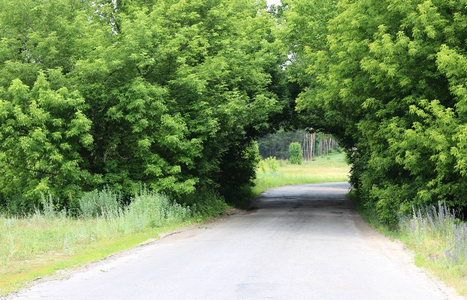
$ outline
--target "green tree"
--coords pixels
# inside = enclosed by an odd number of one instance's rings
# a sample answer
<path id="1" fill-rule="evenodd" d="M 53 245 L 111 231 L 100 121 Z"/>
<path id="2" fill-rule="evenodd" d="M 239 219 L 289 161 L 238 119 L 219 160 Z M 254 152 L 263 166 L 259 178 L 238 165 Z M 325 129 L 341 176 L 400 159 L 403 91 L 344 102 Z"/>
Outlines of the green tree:
<path id="1" fill-rule="evenodd" d="M 395 224 L 398 214 L 410 212 L 413 205 L 427 206 L 440 200 L 447 202 L 451 206 L 464 207 L 467 202 L 465 173 L 464 94 L 463 84 L 465 75 L 462 67 L 465 59 L 465 27 L 467 23 L 464 17 L 465 3 L 450 1 L 423 0 L 407 1 L 344 1 L 339 1 L 337 13 L 326 24 L 327 37 L 321 48 L 315 46 L 300 51 L 306 62 L 306 74 L 314 79 L 306 85 L 298 100 L 298 107 L 311 116 L 314 126 L 334 134 L 348 151 L 352 167 L 351 181 L 358 190 L 366 206 L 375 210 L 384 222 Z M 306 25 L 292 19 L 289 28 L 296 27 L 306 29 Z M 291 1 L 290 12 L 300 9 Z M 356 151 L 350 151 L 353 146 Z"/>
<path id="2" fill-rule="evenodd" d="M 0 148 L 3 177 L 0 181 L 0 203 L 10 206 L 10 199 L 22 198 L 30 207 L 36 204 L 40 193 L 49 191 L 66 206 L 83 193 L 107 185 L 128 196 L 143 183 L 149 188 L 157 190 L 179 199 L 198 190 L 212 189 L 219 191 L 231 201 L 235 201 L 236 191 L 252 185 L 257 159 L 254 142 L 259 136 L 278 128 L 291 107 L 282 66 L 286 58 L 272 33 L 275 20 L 267 10 L 265 1 L 234 0 L 92 1 L 59 0 L 51 1 L 20 0 L 19 2 L 1 1 L 0 24 L 0 96 L 1 101 Z M 14 141 L 26 136 L 29 140 L 14 145 Z"/>
<path id="3" fill-rule="evenodd" d="M 291 143 L 289 147 L 289 153 L 290 157 L 289 159 L 290 163 L 294 164 L 298 164 L 298 165 L 302 164 L 303 156 L 303 152 L 299 143 L 295 142 L 293 143 Z"/>
<path id="4" fill-rule="evenodd" d="M 31 210 L 35 207 L 39 207 L 39 200 L 41 195 L 50 192 L 60 196 L 63 200 L 72 198 L 75 194 L 88 185 L 99 181 L 99 177 L 91 174 L 85 167 L 85 161 L 80 151 L 92 148 L 93 139 L 90 133 L 91 121 L 83 114 L 84 100 L 75 92 L 71 92 L 65 88 L 54 90 L 44 74 L 40 74 L 31 90 L 18 79 L 14 80 L 7 90 L 0 90 L 0 155 L 0 192 L 11 210 L 19 212 Z"/>

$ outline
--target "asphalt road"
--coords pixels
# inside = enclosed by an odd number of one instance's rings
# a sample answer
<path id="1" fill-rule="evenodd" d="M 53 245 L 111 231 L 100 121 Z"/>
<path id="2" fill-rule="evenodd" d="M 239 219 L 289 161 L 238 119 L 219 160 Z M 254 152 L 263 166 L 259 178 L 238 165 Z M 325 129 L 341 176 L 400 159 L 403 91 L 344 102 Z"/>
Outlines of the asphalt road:
<path id="1" fill-rule="evenodd" d="M 68 279 L 41 283 L 16 295 L 13 299 L 149 299 L 203 299 L 396 299 L 461 299 L 443 285 L 430 278 L 412 264 L 413 254 L 404 249 L 400 243 L 390 241 L 367 226 L 353 208 L 346 196 L 349 188 L 347 183 L 315 184 L 270 189 L 263 193 L 255 204 L 257 209 L 247 213 L 240 213 L 212 223 L 188 229 L 90 266 L 83 270 L 72 273 Z"/>

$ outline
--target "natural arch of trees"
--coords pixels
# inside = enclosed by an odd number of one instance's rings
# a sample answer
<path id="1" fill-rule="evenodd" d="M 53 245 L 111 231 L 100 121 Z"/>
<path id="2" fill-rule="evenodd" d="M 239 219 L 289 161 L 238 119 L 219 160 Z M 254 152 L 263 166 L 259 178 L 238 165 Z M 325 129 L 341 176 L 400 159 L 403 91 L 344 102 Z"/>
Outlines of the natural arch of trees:
<path id="1" fill-rule="evenodd" d="M 313 128 L 333 135 L 347 152 L 352 165 L 352 181 L 364 205 L 376 212 L 383 222 L 394 223 L 398 214 L 408 213 L 414 206 L 424 206 L 443 201 L 453 207 L 465 207 L 467 197 L 466 54 L 467 1 L 423 0 L 283 0 L 283 6 L 268 9 L 265 1 L 247 0 L 94 0 L 12 1 L 0 0 L 0 189 L 0 206 L 4 209 L 28 210 L 38 206 L 41 193 L 53 193 L 59 207 L 73 207 L 83 192 L 110 186 L 120 192 L 130 194 L 142 184 L 178 199 L 206 190 L 218 192 L 231 202 L 253 182 L 257 157 L 255 139 L 280 128 Z"/>

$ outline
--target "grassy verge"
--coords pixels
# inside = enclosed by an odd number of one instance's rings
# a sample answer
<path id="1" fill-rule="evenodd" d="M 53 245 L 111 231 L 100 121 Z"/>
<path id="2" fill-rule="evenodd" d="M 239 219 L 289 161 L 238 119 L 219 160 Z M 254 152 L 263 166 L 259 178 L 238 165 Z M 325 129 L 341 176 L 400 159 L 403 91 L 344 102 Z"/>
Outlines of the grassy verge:
<path id="1" fill-rule="evenodd" d="M 53 275 L 56 271 L 66 269 L 75 268 L 97 260 L 103 259 L 109 255 L 135 246 L 152 238 L 157 239 L 160 233 L 172 230 L 182 226 L 185 224 L 172 224 L 156 229 L 150 229 L 140 232 L 119 237 L 102 239 L 82 246 L 71 253 L 56 252 L 52 250 L 31 256 L 27 257 L 27 259 L 11 261 L 5 272 L 5 270 L 0 273 L 0 295 L 4 295 L 15 291 L 26 286 L 30 282 L 38 278 L 49 275 Z"/>
<path id="2" fill-rule="evenodd" d="M 432 207 L 424 212 L 416 211 L 412 216 L 408 216 L 401 218 L 397 229 L 392 228 L 380 223 L 372 212 L 357 206 L 357 209 L 367 222 L 373 227 L 384 234 L 393 238 L 396 238 L 403 242 L 408 249 L 412 250 L 415 254 L 414 260 L 416 265 L 429 271 L 433 276 L 438 278 L 444 282 L 449 286 L 455 288 L 460 295 L 467 295 L 467 224 L 461 221 L 455 217 L 455 212 L 450 212 L 440 203 L 438 207 Z"/>
<path id="3" fill-rule="evenodd" d="M 416 211 L 412 217 L 400 221 L 400 229 L 399 237 L 405 244 L 410 249 L 416 252 L 415 261 L 417 266 L 426 268 L 442 280 L 448 285 L 454 287 L 462 295 L 467 295 L 467 224 L 455 218 L 455 212 L 447 210 L 443 204 L 439 203 L 437 208 L 433 207 L 429 210 L 425 212 Z"/>
<path id="4" fill-rule="evenodd" d="M 184 207 L 172 202 L 165 196 L 150 192 L 145 192 L 135 196 L 132 203 L 127 207 L 106 211 L 98 217 L 85 217 L 75 218 L 67 217 L 66 213 L 54 211 L 52 205 L 45 205 L 46 209 L 31 216 L 22 218 L 0 216 L 0 295 L 4 295 L 15 291 L 25 286 L 29 282 L 39 277 L 54 274 L 57 270 L 77 267 L 93 261 L 101 259 L 109 255 L 134 246 L 151 238 L 157 239 L 160 233 L 171 231 L 190 224 L 199 223 L 212 216 L 220 214 L 227 206 L 221 201 L 213 196 L 207 196 L 201 205 L 191 207 Z M 98 197 L 109 197 L 110 193 L 100 193 Z"/>
<path id="5" fill-rule="evenodd" d="M 345 160 L 344 154 L 329 155 L 331 156 L 317 158 L 313 161 L 305 162 L 301 165 L 294 165 L 290 164 L 286 161 L 278 161 L 277 171 L 271 171 L 271 169 L 258 170 L 258 174 L 253 191 L 254 195 L 258 195 L 264 190 L 269 188 L 289 185 L 314 183 L 335 182 L 348 181 L 349 171 L 349 167 Z"/>

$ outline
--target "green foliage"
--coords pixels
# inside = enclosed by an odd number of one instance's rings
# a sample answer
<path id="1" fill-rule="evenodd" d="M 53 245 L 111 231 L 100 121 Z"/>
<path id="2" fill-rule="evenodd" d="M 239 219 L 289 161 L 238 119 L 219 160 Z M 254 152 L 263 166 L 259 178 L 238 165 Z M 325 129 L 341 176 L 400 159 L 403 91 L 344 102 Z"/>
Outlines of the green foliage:
<path id="1" fill-rule="evenodd" d="M 278 163 L 276 157 L 269 157 L 264 160 L 268 167 L 270 171 L 271 172 L 273 173 L 278 171 Z"/>
<path id="2" fill-rule="evenodd" d="M 299 165 L 302 163 L 303 157 L 303 152 L 300 144 L 295 142 L 296 143 L 291 143 L 289 146 L 289 156 L 290 154 L 289 160 L 291 164 L 295 164 Z"/>
<path id="3" fill-rule="evenodd" d="M 442 200 L 452 207 L 464 207 L 467 203 L 465 120 L 465 58 L 466 24 L 464 3 L 452 1 L 339 1 L 336 8 L 333 2 L 325 2 L 315 10 L 311 10 L 314 1 L 290 1 L 290 9 L 285 13 L 284 33 L 295 32 L 291 37 L 290 44 L 304 45 L 299 37 L 304 36 L 310 41 L 300 48 L 293 48 L 299 58 L 290 71 L 297 70 L 295 78 L 304 89 L 297 101 L 298 108 L 308 115 L 311 126 L 331 133 L 339 139 L 339 144 L 346 149 L 352 166 L 352 182 L 365 206 L 376 211 L 381 221 L 390 224 L 397 224 L 397 215 L 410 213 L 412 205 L 430 205 Z M 322 20 L 327 26 L 313 26 L 315 19 Z"/>
<path id="4" fill-rule="evenodd" d="M 127 201 L 143 182 L 150 189 L 165 193 L 175 199 L 181 199 L 201 188 L 220 192 L 229 202 L 253 182 L 257 160 L 250 152 L 252 143 L 260 136 L 279 127 L 285 115 L 290 115 L 291 105 L 286 86 L 285 73 L 281 66 L 286 59 L 280 44 L 271 33 L 276 21 L 266 9 L 265 2 L 237 0 L 204 1 L 200 0 L 126 1 L 76 1 L 72 0 L 40 1 L 21 0 L 16 2 L 1 1 L 0 24 L 1 39 L 0 44 L 0 205 L 8 210 L 31 211 L 40 204 L 40 194 L 52 193 L 58 208 L 76 206 L 83 193 L 109 185 Z"/>
<path id="5" fill-rule="evenodd" d="M 243 145 L 237 142 L 236 147 L 229 149 L 220 165 L 222 171 L 218 180 L 220 184 L 219 191 L 220 195 L 225 198 L 227 203 L 238 206 L 244 206 L 251 198 L 251 188 L 254 184 L 254 180 L 256 176 L 256 167 L 259 161 L 258 147 L 256 142 L 250 140 L 250 144 Z"/>
<path id="6" fill-rule="evenodd" d="M 261 173 L 266 173 L 266 165 L 264 160 L 260 160 L 258 163 L 258 165 L 259 169 L 263 172 Z"/>
<path id="7" fill-rule="evenodd" d="M 91 121 L 83 114 L 84 100 L 75 92 L 71 92 L 65 87 L 55 90 L 51 88 L 51 84 L 44 73 L 40 73 L 32 88 L 25 85 L 19 80 L 14 80 L 7 90 L 0 89 L 0 192 L 5 198 L 7 203 L 16 197 L 26 199 L 28 203 L 24 208 L 25 212 L 31 211 L 38 206 L 41 193 L 51 193 L 59 195 L 65 199 L 79 193 L 83 185 L 90 184 L 98 178 L 82 167 L 84 161 L 81 152 L 92 148 L 93 138 L 89 132 L 91 127 Z"/>
<path id="8" fill-rule="evenodd" d="M 79 200 L 79 205 L 80 211 L 82 216 L 86 218 L 105 217 L 112 217 L 118 214 L 121 208 L 121 197 L 118 193 L 113 192 L 108 188 L 101 191 L 96 190 L 89 192 L 84 193 L 82 197 Z"/>
<path id="9" fill-rule="evenodd" d="M 145 189 L 141 189 L 134 197 L 132 201 L 125 211 L 124 217 L 131 226 L 132 230 L 136 229 L 141 230 L 150 227 L 159 227 L 169 222 L 181 222 L 191 216 L 190 209 L 170 200 L 167 196 Z"/>
<path id="10" fill-rule="evenodd" d="M 202 218 L 218 216 L 222 214 L 228 207 L 223 198 L 219 193 L 205 189 L 198 189 L 195 193 L 184 198 L 184 205 L 190 208 L 193 215 L 198 218 Z"/>

